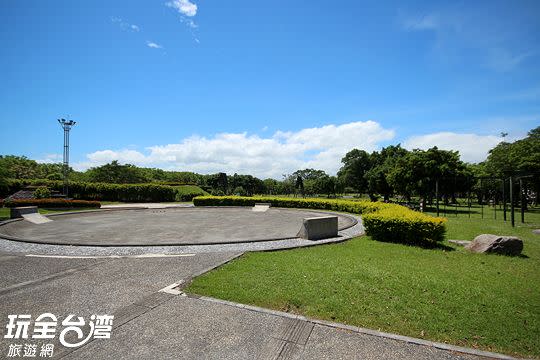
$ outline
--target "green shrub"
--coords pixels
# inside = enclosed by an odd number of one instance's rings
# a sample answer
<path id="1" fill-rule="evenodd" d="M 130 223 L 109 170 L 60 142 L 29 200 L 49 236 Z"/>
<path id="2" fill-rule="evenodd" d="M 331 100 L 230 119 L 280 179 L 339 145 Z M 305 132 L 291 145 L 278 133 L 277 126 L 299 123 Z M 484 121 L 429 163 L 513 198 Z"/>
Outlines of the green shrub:
<path id="1" fill-rule="evenodd" d="M 175 187 L 176 191 L 175 200 L 178 201 L 191 201 L 194 197 L 208 195 L 208 193 L 199 187 L 195 185 L 185 185 L 181 186 L 177 186 Z"/>
<path id="2" fill-rule="evenodd" d="M 69 193 L 74 199 L 108 201 L 133 202 L 159 202 L 190 201 L 193 197 L 208 194 L 197 186 L 190 185 L 182 186 L 175 186 L 155 184 L 116 184 L 100 183 L 78 182 L 69 182 Z M 62 192 L 63 188 L 63 181 L 54 181 L 43 179 L 45 180 L 10 180 L 4 195 L 9 195 L 28 186 L 47 186 L 49 189 Z"/>
<path id="3" fill-rule="evenodd" d="M 432 244 L 443 240 L 446 231 L 445 219 L 432 217 L 428 215 L 414 211 L 400 205 L 362 200 L 313 199 L 268 197 L 250 197 L 228 196 L 219 197 L 209 196 L 195 197 L 192 202 L 197 206 L 252 206 L 256 203 L 270 203 L 275 207 L 317 209 L 337 211 L 361 214 L 367 234 L 376 240 L 396 242 L 410 244 Z"/>
<path id="4" fill-rule="evenodd" d="M 367 232 L 373 239 L 383 241 L 404 243 L 418 245 L 428 243 L 432 244 L 444 240 L 446 229 L 445 224 L 446 220 L 442 218 L 437 218 L 396 205 L 396 207 L 386 209 L 376 212 L 367 214 L 363 216 L 363 222 Z"/>
<path id="5" fill-rule="evenodd" d="M 14 200 L 4 201 L 4 206 L 7 207 L 37 206 L 41 208 L 100 208 L 101 206 L 100 202 L 96 201 L 75 200 L 59 199 L 20 199 Z"/>
<path id="6" fill-rule="evenodd" d="M 36 199 L 39 199 L 50 198 L 51 194 L 50 190 L 45 186 L 40 186 L 35 190 L 33 194 Z"/>
<path id="7" fill-rule="evenodd" d="M 193 201 L 196 206 L 252 206 L 256 203 L 271 203 L 274 207 L 296 208 L 319 209 L 347 212 L 361 214 L 376 211 L 380 209 L 397 205 L 365 201 L 354 201 L 331 199 L 315 199 L 293 198 L 285 198 L 266 196 L 249 197 L 231 196 L 222 196 L 218 197 L 212 196 L 195 197 Z"/>

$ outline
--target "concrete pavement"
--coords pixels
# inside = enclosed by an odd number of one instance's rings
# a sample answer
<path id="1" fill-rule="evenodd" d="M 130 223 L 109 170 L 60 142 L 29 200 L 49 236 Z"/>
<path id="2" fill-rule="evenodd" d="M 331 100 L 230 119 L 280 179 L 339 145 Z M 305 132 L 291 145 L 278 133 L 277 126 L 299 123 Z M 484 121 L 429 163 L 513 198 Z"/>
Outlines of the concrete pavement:
<path id="1" fill-rule="evenodd" d="M 296 238 L 304 218 L 319 217 L 330 214 L 339 218 L 339 230 L 344 230 L 355 225 L 357 221 L 353 216 L 323 212 L 291 209 L 273 208 L 263 213 L 253 211 L 248 207 L 220 208 L 202 207 L 183 208 L 98 211 L 57 214 L 48 215 L 47 223 L 34 223 L 27 221 L 12 221 L 0 225 L 0 237 L 12 238 L 30 242 L 61 245 L 94 246 L 142 246 L 197 245 L 252 242 L 257 241 Z M 32 214 L 32 216 L 44 217 L 38 214 Z"/>
<path id="2" fill-rule="evenodd" d="M 478 359 L 479 357 L 367 334 L 352 330 L 338 328 L 299 317 L 247 308 L 210 299 L 164 293 L 159 290 L 181 280 L 186 280 L 239 255 L 233 252 L 195 254 L 178 257 L 146 258 L 53 259 L 0 254 L 0 317 L 2 321 L 0 357 L 6 357 L 9 345 L 18 341 L 4 338 L 9 314 L 31 314 L 33 318 L 48 311 L 62 319 L 71 313 L 89 319 L 91 314 L 115 314 L 111 339 L 96 339 L 72 351 L 56 343 L 54 358 L 81 359 L 131 359 L 135 358 L 154 359 L 182 358 L 189 359 L 422 359 Z"/>

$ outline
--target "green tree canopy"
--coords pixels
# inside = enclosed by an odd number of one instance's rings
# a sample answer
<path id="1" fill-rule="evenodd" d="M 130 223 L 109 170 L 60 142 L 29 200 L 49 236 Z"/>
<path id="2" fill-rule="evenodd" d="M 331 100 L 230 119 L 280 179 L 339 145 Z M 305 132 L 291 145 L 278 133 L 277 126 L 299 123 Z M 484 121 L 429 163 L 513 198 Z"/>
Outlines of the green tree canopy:
<path id="1" fill-rule="evenodd" d="M 370 155 L 366 151 L 357 149 L 353 149 L 346 154 L 341 161 L 343 165 L 338 172 L 338 178 L 341 178 L 346 187 L 350 187 L 361 193 L 367 189 L 367 183 L 365 175 L 370 169 L 371 167 Z"/>
<path id="2" fill-rule="evenodd" d="M 512 143 L 504 142 L 499 143 L 496 147 L 489 151 L 489 155 L 485 163 L 486 170 L 490 175 L 500 177 L 520 174 L 521 173 L 540 173 L 540 126 L 528 132 L 528 136 L 524 139 L 518 140 Z"/>
<path id="3" fill-rule="evenodd" d="M 466 178 L 470 176 L 467 166 L 460 159 L 458 151 L 439 150 L 436 146 L 425 151 L 416 149 L 397 159 L 394 167 L 388 172 L 388 183 L 399 193 L 408 197 L 412 195 L 419 195 L 423 198 L 434 196 L 435 186 L 435 181 L 439 179 L 439 186 L 440 194 L 452 195 L 453 185 L 456 178 Z"/>
<path id="4" fill-rule="evenodd" d="M 139 168 L 130 164 L 121 165 L 118 161 L 115 160 L 110 163 L 97 167 L 91 168 L 85 173 L 89 181 L 94 182 L 114 183 L 121 184 L 130 184 L 150 182 L 151 180 L 145 176 L 145 173 Z"/>
<path id="5" fill-rule="evenodd" d="M 385 201 L 388 201 L 390 196 L 394 193 L 394 189 L 389 183 L 387 178 L 389 173 L 395 166 L 398 160 L 407 155 L 408 151 L 404 149 L 399 145 L 385 147 L 379 152 L 374 152 L 370 155 L 372 167 L 366 172 L 365 176 L 367 183 L 369 194 L 379 194 L 383 195 Z"/>

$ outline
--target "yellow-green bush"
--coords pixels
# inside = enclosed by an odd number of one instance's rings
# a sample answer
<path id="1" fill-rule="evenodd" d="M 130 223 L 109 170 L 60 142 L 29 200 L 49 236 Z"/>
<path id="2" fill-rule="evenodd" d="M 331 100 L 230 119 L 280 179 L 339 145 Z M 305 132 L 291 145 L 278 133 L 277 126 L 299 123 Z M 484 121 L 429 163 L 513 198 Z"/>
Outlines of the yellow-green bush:
<path id="1" fill-rule="evenodd" d="M 445 219 L 432 217 L 428 215 L 414 211 L 400 205 L 379 202 L 323 199 L 282 198 L 276 197 L 250 197 L 228 196 L 217 197 L 213 196 L 194 197 L 193 201 L 196 206 L 252 206 L 256 203 L 271 203 L 274 207 L 320 209 L 353 213 L 362 215 L 366 233 L 376 240 L 396 242 L 412 244 L 433 243 L 443 240 L 446 231 L 445 224 Z"/>
<path id="2" fill-rule="evenodd" d="M 442 218 L 438 218 L 408 209 L 399 205 L 394 205 L 394 207 L 363 215 L 363 222 L 366 229 L 366 233 L 376 240 L 412 244 L 433 243 L 444 240 L 446 229 L 445 224 L 446 220 Z"/>

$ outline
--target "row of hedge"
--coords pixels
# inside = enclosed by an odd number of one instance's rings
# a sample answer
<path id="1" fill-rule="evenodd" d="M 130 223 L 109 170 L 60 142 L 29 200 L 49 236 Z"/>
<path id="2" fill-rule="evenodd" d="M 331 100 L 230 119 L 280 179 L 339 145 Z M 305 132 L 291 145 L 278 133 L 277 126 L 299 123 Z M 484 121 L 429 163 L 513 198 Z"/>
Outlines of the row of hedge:
<path id="1" fill-rule="evenodd" d="M 76 182 L 69 182 L 69 196 L 75 199 L 86 200 L 111 201 L 132 202 L 161 202 L 184 201 L 190 201 L 197 196 L 207 195 L 207 192 L 196 186 L 191 185 L 183 186 L 175 186 L 152 184 L 118 184 L 98 183 Z M 37 180 L 13 180 L 8 183 L 10 194 L 29 186 L 45 186 L 52 190 L 61 192 L 63 189 L 63 181 Z"/>
<path id="2" fill-rule="evenodd" d="M 219 197 L 205 196 L 193 198 L 194 206 L 252 206 L 256 203 L 271 203 L 274 207 L 320 209 L 353 213 L 362 215 L 363 221 L 367 234 L 376 240 L 419 245 L 432 245 L 443 240 L 446 232 L 445 219 L 431 216 L 411 210 L 400 205 L 378 202 L 329 199 L 311 199 L 268 197 L 243 197 L 229 196 Z"/>
<path id="3" fill-rule="evenodd" d="M 175 187 L 176 193 L 175 200 L 178 201 L 192 201 L 192 199 L 198 196 L 201 196 L 208 195 L 208 192 L 205 191 L 198 186 L 196 185 L 182 185 L 184 186 L 179 186 Z"/>
<path id="4" fill-rule="evenodd" d="M 18 199 L 16 200 L 12 200 L 0 202 L 0 206 L 10 207 L 37 206 L 41 208 L 100 208 L 101 206 L 100 202 L 96 201 L 77 200 L 55 199 Z"/>

